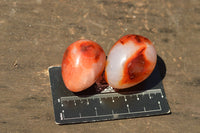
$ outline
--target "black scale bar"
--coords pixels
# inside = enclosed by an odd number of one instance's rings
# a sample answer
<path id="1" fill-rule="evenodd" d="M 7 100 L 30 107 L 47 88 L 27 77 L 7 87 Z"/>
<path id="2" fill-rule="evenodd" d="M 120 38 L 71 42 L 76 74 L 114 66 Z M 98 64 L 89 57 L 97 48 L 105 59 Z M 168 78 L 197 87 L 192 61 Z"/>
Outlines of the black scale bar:
<path id="1" fill-rule="evenodd" d="M 104 91 L 98 92 L 99 86 L 95 85 L 90 88 L 82 93 L 73 93 L 68 90 L 65 86 L 62 80 L 61 71 L 61 67 L 50 67 L 49 72 L 53 102 L 54 108 L 55 120 L 57 124 L 68 124 L 77 123 L 90 122 L 110 120 L 141 117 L 157 115 L 168 114 L 170 113 L 170 109 L 168 104 L 164 90 L 158 68 L 156 67 L 154 71 L 150 77 L 146 80 L 137 86 L 123 91 L 116 92 L 110 87 L 105 88 L 104 90 L 111 90 L 108 92 Z"/>
<path id="2" fill-rule="evenodd" d="M 162 105 L 166 105 L 165 100 L 163 100 L 164 97 L 160 89 L 156 89 L 148 91 L 139 94 L 131 95 L 124 96 L 117 93 L 100 94 L 87 98 L 81 98 L 77 96 L 65 97 L 61 97 L 58 101 L 60 104 L 62 110 L 60 114 L 60 119 L 63 120 L 71 122 L 73 121 L 88 120 L 92 119 L 101 120 L 101 118 L 107 117 L 107 119 L 118 119 L 121 117 L 127 118 L 132 117 L 137 117 L 137 115 L 144 115 L 146 116 L 151 115 L 162 114 L 163 110 L 165 112 L 170 110 L 165 110 L 165 107 L 160 106 Z"/>

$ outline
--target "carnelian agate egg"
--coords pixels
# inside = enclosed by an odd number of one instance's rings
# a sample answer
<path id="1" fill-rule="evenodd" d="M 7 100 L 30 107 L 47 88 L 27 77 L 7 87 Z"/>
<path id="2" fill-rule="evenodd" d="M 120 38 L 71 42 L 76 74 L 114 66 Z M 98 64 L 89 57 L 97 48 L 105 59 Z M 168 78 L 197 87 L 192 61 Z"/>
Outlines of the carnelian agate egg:
<path id="1" fill-rule="evenodd" d="M 75 92 L 79 92 L 88 88 L 93 84 L 95 83 L 95 82 L 102 73 L 104 69 L 106 60 L 106 56 L 104 50 L 96 43 L 92 41 L 88 40 L 80 40 L 71 44 L 66 50 L 63 57 L 62 66 L 62 77 L 65 85 L 70 91 Z"/>
<path id="2" fill-rule="evenodd" d="M 145 80 L 152 72 L 156 64 L 157 58 L 156 50 L 155 49 L 151 41 L 148 39 L 142 36 L 138 35 L 126 35 L 117 41 L 111 49 L 108 55 L 106 64 L 105 73 L 105 78 L 109 85 L 114 88 L 121 89 L 127 88 L 135 85 Z"/>

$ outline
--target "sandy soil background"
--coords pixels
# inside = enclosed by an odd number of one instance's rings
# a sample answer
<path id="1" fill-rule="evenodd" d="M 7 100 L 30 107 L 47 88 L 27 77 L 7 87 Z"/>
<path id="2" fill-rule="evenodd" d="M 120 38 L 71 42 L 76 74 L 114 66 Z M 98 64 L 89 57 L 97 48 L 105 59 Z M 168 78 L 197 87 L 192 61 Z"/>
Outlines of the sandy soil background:
<path id="1" fill-rule="evenodd" d="M 132 132 L 147 133 L 165 132 L 176 133 L 196 133 L 200 132 L 200 49 L 200 22 L 199 18 L 200 12 L 200 0 L 150 0 L 137 0 L 133 1 L 129 0 L 84 0 L 56 0 L 52 1 L 48 0 L 1 0 L 0 3 L 0 100 L 0 133 L 34 133 L 38 132 L 59 133 L 96 133 L 128 133 Z M 170 115 L 121 120 L 60 126 L 54 123 L 54 118 L 51 93 L 47 68 L 52 65 L 60 65 L 61 63 L 63 54 L 68 45 L 79 39 L 89 39 L 95 41 L 100 44 L 107 54 L 114 43 L 121 37 L 127 34 L 139 34 L 147 37 L 154 43 L 158 54 L 164 61 L 166 65 L 166 75 L 163 82 L 172 114 Z"/>

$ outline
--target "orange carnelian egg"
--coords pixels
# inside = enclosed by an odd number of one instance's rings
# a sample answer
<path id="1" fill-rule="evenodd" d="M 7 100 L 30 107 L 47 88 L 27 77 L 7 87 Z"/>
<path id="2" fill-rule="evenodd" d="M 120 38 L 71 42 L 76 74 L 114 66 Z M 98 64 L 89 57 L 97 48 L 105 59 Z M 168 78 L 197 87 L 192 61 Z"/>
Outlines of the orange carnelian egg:
<path id="1" fill-rule="evenodd" d="M 111 49 L 107 58 L 106 66 L 105 71 L 105 78 L 109 85 L 114 88 L 121 89 L 130 87 L 135 85 L 143 81 L 148 77 L 149 77 L 153 70 L 156 64 L 157 58 L 157 56 L 156 51 L 154 46 L 149 39 L 139 35 L 126 35 L 117 41 Z"/>
<path id="2" fill-rule="evenodd" d="M 89 40 L 80 40 L 71 44 L 66 50 L 63 57 L 62 64 L 62 77 L 65 85 L 70 91 L 75 92 L 79 92 L 88 88 L 95 83 L 95 82 L 102 73 L 104 69 L 106 60 L 106 56 L 104 51 L 101 46 L 94 42 Z"/>

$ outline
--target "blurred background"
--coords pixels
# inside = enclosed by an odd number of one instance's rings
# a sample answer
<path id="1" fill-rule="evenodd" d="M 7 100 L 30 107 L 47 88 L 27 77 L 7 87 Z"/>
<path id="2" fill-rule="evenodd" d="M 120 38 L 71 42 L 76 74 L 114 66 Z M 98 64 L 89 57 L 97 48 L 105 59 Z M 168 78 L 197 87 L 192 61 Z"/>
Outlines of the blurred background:
<path id="1" fill-rule="evenodd" d="M 0 72 L 1 76 L 0 85 L 0 132 L 3 133 L 9 132 L 22 133 L 42 132 L 79 133 L 87 132 L 110 133 L 118 132 L 122 133 L 131 132 L 154 132 L 189 132 L 196 133 L 200 131 L 199 125 L 200 121 L 200 51 L 199 47 L 200 39 L 200 22 L 199 18 L 200 12 L 200 0 L 177 0 L 179 1 L 170 0 L 73 0 L 0 0 Z M 70 44 L 80 39 L 89 39 L 94 41 L 101 45 L 107 54 L 112 46 L 118 39 L 127 34 L 138 34 L 149 38 L 154 44 L 158 54 L 163 60 L 166 66 L 166 75 L 163 82 L 168 101 L 172 111 L 171 115 L 130 119 L 102 122 L 60 126 L 55 124 L 48 72 L 48 67 L 61 65 L 63 53 Z"/>

